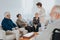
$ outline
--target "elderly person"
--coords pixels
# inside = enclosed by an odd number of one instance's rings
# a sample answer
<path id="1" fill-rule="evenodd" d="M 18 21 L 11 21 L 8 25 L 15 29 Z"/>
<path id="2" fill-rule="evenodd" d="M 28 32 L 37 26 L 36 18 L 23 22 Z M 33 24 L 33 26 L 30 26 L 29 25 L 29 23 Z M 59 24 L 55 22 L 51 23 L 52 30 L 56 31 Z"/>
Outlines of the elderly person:
<path id="1" fill-rule="evenodd" d="M 52 18 L 51 19 L 55 18 L 58 19 L 60 18 L 60 6 L 57 5 L 53 7 L 51 11 L 50 15 Z"/>
<path id="2" fill-rule="evenodd" d="M 38 13 L 35 13 L 35 17 L 33 17 L 33 24 L 37 24 L 40 28 L 41 27 L 39 15 Z"/>
<path id="3" fill-rule="evenodd" d="M 28 26 L 27 22 L 23 19 L 21 14 L 17 14 L 17 19 L 16 23 L 17 25 L 20 29 L 21 32 L 22 29 L 21 28 L 23 28 L 29 32 L 32 32 L 32 28 L 29 26 Z M 24 32 L 24 31 L 23 30 L 23 32 Z"/>
<path id="4" fill-rule="evenodd" d="M 1 25 L 2 25 L 3 30 L 8 31 L 6 30 L 11 30 L 16 27 L 16 23 L 15 25 L 12 20 L 10 18 L 10 12 L 5 12 L 4 16 L 5 16 L 3 20 L 2 21 Z"/>
<path id="5" fill-rule="evenodd" d="M 24 25 L 26 22 L 22 17 L 22 15 L 21 14 L 17 14 L 17 18 L 16 23 L 19 28 L 24 27 Z"/>
<path id="6" fill-rule="evenodd" d="M 50 19 L 51 22 L 47 25 L 47 33 L 48 31 L 50 38 L 52 35 L 52 33 L 55 28 L 60 29 L 60 6 L 59 5 L 55 5 L 52 9 L 50 15 L 51 18 Z"/>
<path id="7" fill-rule="evenodd" d="M 48 24 L 48 26 L 49 30 L 50 30 L 54 31 L 52 30 L 56 28 L 60 29 L 60 6 L 59 5 L 55 5 L 52 9 L 50 15 L 51 19 L 50 17 L 50 24 Z"/>
<path id="8" fill-rule="evenodd" d="M 56 16 L 56 15 L 60 15 L 60 6 L 54 6 L 53 9 L 51 10 L 50 17 L 52 18 L 50 20 L 51 22 L 47 25 L 47 29 L 41 32 L 39 32 L 40 36 L 39 36 L 40 39 L 39 40 L 51 40 L 53 31 L 56 28 L 60 29 L 60 16 Z M 59 18 L 57 19 L 57 18 Z M 56 14 L 55 14 L 56 13 Z M 52 21 L 51 20 L 52 20 Z M 57 32 L 58 32 L 58 31 Z M 47 38 L 47 39 L 46 39 Z"/>

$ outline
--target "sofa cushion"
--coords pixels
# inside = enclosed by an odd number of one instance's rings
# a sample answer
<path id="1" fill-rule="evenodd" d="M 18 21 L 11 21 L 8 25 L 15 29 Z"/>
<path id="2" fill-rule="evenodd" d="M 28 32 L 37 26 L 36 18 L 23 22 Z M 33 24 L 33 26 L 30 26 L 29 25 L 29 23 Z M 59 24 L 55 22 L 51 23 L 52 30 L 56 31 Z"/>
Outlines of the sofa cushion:
<path id="1" fill-rule="evenodd" d="M 6 35 L 6 40 L 12 40 L 16 38 L 14 34 L 10 34 L 12 35 Z"/>
<path id="2" fill-rule="evenodd" d="M 0 39 L 5 39 L 5 35 L 6 37 L 5 32 L 6 31 L 0 30 L 0 31 Z"/>

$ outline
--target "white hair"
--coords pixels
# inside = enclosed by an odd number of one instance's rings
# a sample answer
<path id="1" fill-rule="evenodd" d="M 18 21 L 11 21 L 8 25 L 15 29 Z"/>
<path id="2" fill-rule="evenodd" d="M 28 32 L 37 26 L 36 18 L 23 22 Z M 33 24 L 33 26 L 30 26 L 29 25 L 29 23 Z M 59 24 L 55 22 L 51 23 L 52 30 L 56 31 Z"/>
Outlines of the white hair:
<path id="1" fill-rule="evenodd" d="M 5 11 L 4 16 L 10 15 L 10 12 L 6 12 Z"/>

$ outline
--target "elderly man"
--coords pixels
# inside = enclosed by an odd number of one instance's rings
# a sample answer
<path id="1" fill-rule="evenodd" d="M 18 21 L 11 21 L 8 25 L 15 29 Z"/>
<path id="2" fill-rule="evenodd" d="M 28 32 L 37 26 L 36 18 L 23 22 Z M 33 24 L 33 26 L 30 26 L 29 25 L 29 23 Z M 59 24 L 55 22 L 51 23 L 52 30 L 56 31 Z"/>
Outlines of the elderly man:
<path id="1" fill-rule="evenodd" d="M 55 28 L 60 29 L 60 6 L 56 5 L 55 5 L 51 11 L 50 16 L 51 17 L 50 22 L 47 26 L 47 31 L 50 38 L 52 36 L 52 32 Z"/>
<path id="2" fill-rule="evenodd" d="M 10 12 L 5 12 L 4 16 L 5 16 L 3 20 L 2 21 L 1 25 L 2 25 L 3 30 L 8 31 L 6 30 L 11 30 L 16 27 L 16 26 L 10 18 Z"/>
<path id="3" fill-rule="evenodd" d="M 23 19 L 21 14 L 17 14 L 17 18 L 16 23 L 19 28 L 20 28 L 24 27 L 25 23 L 27 22 Z"/>
<path id="4" fill-rule="evenodd" d="M 60 6 L 56 5 L 57 6 L 54 6 L 50 14 L 50 18 L 51 16 L 50 20 L 50 24 L 48 24 L 48 26 L 49 30 L 54 31 L 52 30 L 56 28 L 60 29 Z"/>
<path id="5" fill-rule="evenodd" d="M 30 27 L 24 19 L 23 19 L 21 14 L 17 14 L 17 20 L 16 23 L 20 29 L 21 32 L 23 30 L 23 33 L 25 33 L 26 31 L 28 31 L 28 32 L 32 32 L 32 27 Z M 22 30 L 21 28 L 23 28 Z M 26 29 L 24 30 L 24 29 Z M 27 30 L 25 31 L 25 30 Z M 24 31 L 25 31 L 25 32 Z"/>

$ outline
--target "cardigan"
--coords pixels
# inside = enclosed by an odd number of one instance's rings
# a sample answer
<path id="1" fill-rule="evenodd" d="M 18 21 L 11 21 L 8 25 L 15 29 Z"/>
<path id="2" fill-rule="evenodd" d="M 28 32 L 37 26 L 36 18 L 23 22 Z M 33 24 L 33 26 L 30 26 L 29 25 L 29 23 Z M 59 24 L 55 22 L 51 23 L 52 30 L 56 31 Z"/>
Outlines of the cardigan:
<path id="1" fill-rule="evenodd" d="M 16 27 L 16 26 L 11 19 L 4 18 L 2 21 L 1 25 L 2 25 L 3 30 L 7 31 L 8 30 L 13 30 L 11 29 Z"/>

